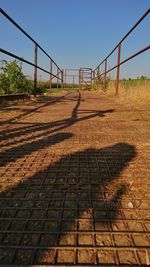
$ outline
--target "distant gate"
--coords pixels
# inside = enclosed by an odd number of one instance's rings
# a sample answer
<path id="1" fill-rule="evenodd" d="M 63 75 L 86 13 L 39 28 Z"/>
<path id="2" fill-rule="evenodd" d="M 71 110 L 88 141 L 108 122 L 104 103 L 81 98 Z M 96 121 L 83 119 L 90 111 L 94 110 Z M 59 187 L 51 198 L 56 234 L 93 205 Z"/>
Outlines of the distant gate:
<path id="1" fill-rule="evenodd" d="M 82 90 L 83 89 L 90 89 L 92 86 L 92 75 L 93 73 L 91 68 L 83 68 L 83 67 L 79 69 L 65 69 L 63 70 L 64 76 L 64 88 L 70 88 L 77 89 L 77 88 Z"/>
<path id="2" fill-rule="evenodd" d="M 80 89 L 85 89 L 83 88 L 87 89 L 90 89 L 92 86 L 92 69 L 90 68 L 80 68 L 79 71 L 79 81 Z"/>

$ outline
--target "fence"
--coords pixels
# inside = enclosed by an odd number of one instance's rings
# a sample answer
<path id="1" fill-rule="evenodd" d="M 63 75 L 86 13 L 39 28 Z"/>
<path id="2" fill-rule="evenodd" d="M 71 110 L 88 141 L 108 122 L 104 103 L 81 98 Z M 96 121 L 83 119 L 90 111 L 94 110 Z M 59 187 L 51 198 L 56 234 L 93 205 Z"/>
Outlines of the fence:
<path id="1" fill-rule="evenodd" d="M 77 89 L 79 88 L 79 69 L 64 69 L 64 88 Z"/>
<path id="2" fill-rule="evenodd" d="M 67 84 L 66 77 L 70 77 L 68 80 L 73 79 L 72 83 L 74 88 L 74 85 L 78 82 L 75 82 L 75 81 L 79 75 L 80 77 L 80 73 L 78 70 L 74 69 L 70 69 L 62 70 L 56 63 L 40 45 L 22 28 L 3 10 L 0 7 L 0 13 L 7 19 L 16 27 L 29 39 L 33 42 L 35 46 L 34 51 L 34 63 L 33 63 L 14 54 L 1 48 L 0 47 L 0 52 L 15 58 L 30 65 L 34 67 L 34 92 L 36 96 L 37 78 L 37 69 L 41 70 L 46 73 L 50 75 L 50 91 L 52 88 L 52 82 L 53 78 L 57 78 L 57 89 L 60 81 L 63 89 L 63 83 Z M 118 95 L 119 84 L 120 76 L 120 66 L 137 56 L 146 51 L 150 49 L 150 45 L 147 46 L 133 54 L 129 57 L 122 61 L 121 60 L 121 48 L 122 44 L 124 41 L 135 29 L 145 18 L 150 12 L 150 7 L 146 12 L 138 21 L 126 34 L 121 40 L 115 47 L 92 72 L 93 74 L 92 80 L 97 79 L 98 81 L 98 85 L 100 85 L 100 82 L 101 76 L 104 76 L 104 90 L 106 90 L 107 78 L 107 74 L 111 71 L 115 69 L 117 69 L 116 80 L 116 95 Z M 43 68 L 38 65 L 38 49 L 39 49 L 49 58 L 50 62 L 50 69 L 48 70 L 43 69 Z M 118 64 L 107 70 L 108 62 L 109 57 L 117 50 L 118 50 L 117 63 Z M 101 67 L 104 62 L 104 72 L 100 74 L 100 67 Z M 72 70 L 78 72 L 73 74 L 69 74 L 67 72 Z M 57 71 L 54 75 L 53 70 L 53 65 L 55 65 Z"/>
<path id="3" fill-rule="evenodd" d="M 98 81 L 98 85 L 100 85 L 100 82 L 101 76 L 104 76 L 104 89 L 106 92 L 107 80 L 107 74 L 111 71 L 115 69 L 117 69 L 116 78 L 116 95 L 118 95 L 119 84 L 120 76 L 120 66 L 137 56 L 146 51 L 150 49 L 150 45 L 147 46 L 133 54 L 132 55 L 121 62 L 121 46 L 124 41 L 135 29 L 145 18 L 150 12 L 150 7 L 146 12 L 137 22 L 126 34 L 121 40 L 115 47 L 100 63 L 94 70 L 93 72 L 93 76 L 92 80 L 97 79 Z M 117 49 L 118 51 L 117 65 L 116 65 L 111 68 L 107 70 L 108 63 L 108 59 Z M 100 68 L 103 63 L 104 63 L 104 72 L 102 73 L 100 73 Z"/>
<path id="4" fill-rule="evenodd" d="M 37 69 L 38 69 L 50 75 L 50 92 L 52 88 L 52 82 L 53 78 L 56 78 L 57 80 L 57 86 L 59 81 L 60 81 L 63 88 L 63 71 L 49 55 L 31 36 L 21 27 L 1 8 L 0 9 L 0 13 L 7 19 L 27 37 L 35 45 L 34 50 L 34 63 L 20 57 L 15 54 L 5 50 L 5 49 L 0 48 L 0 52 L 5 54 L 9 56 L 19 60 L 30 65 L 34 67 L 34 93 L 36 96 L 37 78 Z M 49 58 L 50 62 L 50 69 L 48 70 L 43 69 L 43 68 L 38 65 L 38 49 L 39 49 Z M 55 75 L 53 72 L 53 66 L 54 64 L 57 69 L 57 73 Z"/>

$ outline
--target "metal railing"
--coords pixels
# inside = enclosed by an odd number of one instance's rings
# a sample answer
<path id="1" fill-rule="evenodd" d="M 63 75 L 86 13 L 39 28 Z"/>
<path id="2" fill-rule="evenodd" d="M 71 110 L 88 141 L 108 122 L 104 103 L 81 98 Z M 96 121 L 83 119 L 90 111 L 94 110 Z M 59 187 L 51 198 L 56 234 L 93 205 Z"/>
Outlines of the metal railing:
<path id="1" fill-rule="evenodd" d="M 100 82 L 101 76 L 104 76 L 104 89 L 106 92 L 107 82 L 107 74 L 112 71 L 112 70 L 117 69 L 116 78 L 116 95 L 118 95 L 119 84 L 120 78 L 120 66 L 122 65 L 133 58 L 150 49 L 150 45 L 147 46 L 137 52 L 129 57 L 122 61 L 121 60 L 121 46 L 124 41 L 134 30 L 144 19 L 150 12 L 150 7 L 145 13 L 137 22 L 126 34 L 115 47 L 100 63 L 94 70 L 93 72 L 93 76 L 92 80 L 94 80 L 96 77 L 95 73 L 96 73 L 97 70 L 97 76 L 98 83 L 100 86 Z M 116 65 L 111 68 L 107 70 L 108 60 L 108 59 L 118 48 L 118 52 L 117 65 Z M 104 72 L 102 73 L 100 73 L 100 67 L 104 62 Z"/>
<path id="2" fill-rule="evenodd" d="M 63 71 L 49 55 L 31 36 L 15 21 L 1 8 L 0 9 L 0 13 L 6 18 L 17 28 L 29 39 L 30 39 L 32 43 L 34 43 L 35 46 L 34 51 L 34 63 L 16 55 L 16 54 L 10 52 L 5 50 L 5 49 L 0 48 L 0 52 L 5 54 L 9 56 L 19 60 L 30 65 L 34 67 L 34 93 L 36 96 L 37 80 L 37 69 L 38 69 L 50 75 L 50 91 L 52 88 L 52 82 L 53 78 L 56 78 L 57 80 L 57 88 L 58 86 L 59 79 L 61 82 L 63 88 Z M 39 49 L 49 58 L 50 62 L 50 69 L 48 70 L 44 69 L 38 65 L 38 49 Z M 57 69 L 57 73 L 55 74 L 53 74 L 53 63 Z"/>

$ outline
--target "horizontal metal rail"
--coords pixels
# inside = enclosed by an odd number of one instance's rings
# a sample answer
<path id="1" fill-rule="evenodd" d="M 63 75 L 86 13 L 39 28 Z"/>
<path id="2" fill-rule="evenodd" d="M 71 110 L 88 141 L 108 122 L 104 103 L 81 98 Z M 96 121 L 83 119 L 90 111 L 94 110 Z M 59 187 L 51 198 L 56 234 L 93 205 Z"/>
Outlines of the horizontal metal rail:
<path id="1" fill-rule="evenodd" d="M 35 64 L 20 57 L 12 53 L 0 48 L 0 52 L 1 52 L 8 55 L 9 56 L 13 57 L 21 61 L 37 68 L 48 74 L 50 74 L 54 77 L 60 79 L 61 80 L 63 80 L 50 72 L 44 69 L 37 65 L 35 65 Z"/>
<path id="2" fill-rule="evenodd" d="M 49 55 L 29 34 L 13 19 L 1 8 L 0 9 L 0 13 L 7 19 L 18 29 L 35 45 L 34 52 L 34 63 L 23 58 L 15 54 L 5 50 L 5 49 L 0 48 L 0 52 L 19 60 L 34 67 L 34 93 L 36 96 L 37 82 L 37 69 L 38 69 L 48 74 L 49 74 L 50 87 L 50 91 L 51 93 L 52 86 L 52 82 L 53 78 L 56 78 L 57 80 L 57 89 L 58 87 L 59 79 L 61 82 L 61 86 L 63 89 L 63 71 Z M 38 65 L 38 49 L 39 49 L 47 56 L 50 61 L 50 65 L 49 70 L 46 70 Z M 55 65 L 56 69 L 56 74 L 53 74 L 53 64 Z"/>
<path id="3" fill-rule="evenodd" d="M 12 19 L 1 7 L 0 9 L 0 13 L 2 14 L 14 25 L 29 39 L 35 44 L 36 44 L 39 49 L 51 60 L 52 60 L 52 61 L 58 69 L 62 72 L 62 71 L 56 63 L 43 48 L 30 36 L 27 32 Z"/>
<path id="4" fill-rule="evenodd" d="M 104 89 L 106 92 L 107 84 L 107 74 L 112 71 L 112 70 L 117 69 L 116 80 L 116 95 L 118 95 L 119 88 L 120 74 L 120 66 L 137 56 L 146 51 L 150 49 L 150 45 L 149 45 L 138 51 L 132 55 L 122 61 L 121 60 L 121 46 L 124 41 L 135 29 L 145 18 L 150 12 L 150 7 L 139 20 L 135 24 L 125 35 L 120 41 L 108 55 L 102 60 L 98 66 L 94 69 L 93 74 L 92 80 L 93 80 L 97 79 L 99 88 L 100 86 L 100 82 L 101 76 L 105 75 L 104 76 Z M 107 69 L 108 63 L 108 58 L 113 54 L 116 49 L 118 50 L 117 53 L 117 64 L 112 67 L 109 69 Z M 102 72 L 100 68 L 103 63 L 104 63 L 104 72 Z"/>
<path id="5" fill-rule="evenodd" d="M 121 62 L 110 69 L 105 72 L 108 73 L 117 68 L 117 67 L 122 65 L 133 58 L 150 49 L 150 45 L 148 46 L 147 46 L 136 53 L 132 55 L 126 59 Z M 104 72 L 99 75 L 101 76 L 105 74 L 106 73 Z"/>
<path id="6" fill-rule="evenodd" d="M 150 12 L 150 7 L 145 13 L 138 21 L 127 33 L 115 47 L 101 62 L 100 63 L 94 70 L 94 72 L 97 68 L 98 70 L 98 67 L 104 63 L 106 59 L 108 59 L 118 47 L 131 33 L 144 19 Z"/>

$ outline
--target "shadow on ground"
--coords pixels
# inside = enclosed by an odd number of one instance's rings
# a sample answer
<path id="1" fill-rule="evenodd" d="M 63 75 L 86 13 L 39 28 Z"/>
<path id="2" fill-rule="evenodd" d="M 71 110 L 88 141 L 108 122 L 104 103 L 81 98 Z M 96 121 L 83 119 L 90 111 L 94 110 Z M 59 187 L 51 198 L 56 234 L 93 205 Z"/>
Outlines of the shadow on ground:
<path id="1" fill-rule="evenodd" d="M 105 231 L 110 231 L 109 224 L 117 218 L 118 214 L 118 200 L 122 197 L 126 189 L 124 185 L 117 188 L 109 199 L 105 194 L 104 187 L 112 182 L 135 156 L 135 150 L 133 146 L 125 143 L 118 143 L 98 150 L 93 148 L 62 156 L 58 159 L 58 155 L 49 150 L 44 153 L 40 160 L 47 166 L 33 175 L 21 180 L 19 184 L 0 194 L 1 204 L 0 212 L 1 220 L 0 226 L 1 228 L 0 237 L 1 241 L 0 252 L 0 265 L 10 265 L 53 264 L 91 264 L 95 262 L 94 250 L 90 249 L 98 246 L 99 241 L 95 240 L 94 234 L 99 233 Z M 73 110 L 70 118 L 42 125 L 33 124 L 32 126 L 7 130 L 3 132 L 5 138 L 24 136 L 24 141 L 30 141 L 29 137 L 25 138 L 28 132 L 35 133 L 35 140 L 31 136 L 32 142 L 21 144 L 16 147 L 9 148 L 5 151 L 1 153 L 2 163 L 2 167 L 8 163 L 39 150 L 72 138 L 72 134 L 67 132 L 63 133 L 59 132 L 78 122 L 99 116 L 102 117 L 114 110 L 96 111 L 86 111 L 89 115 L 78 118 L 78 110 L 81 99 L 80 93 L 76 105 Z M 40 167 L 40 162 L 35 162 Z M 41 141 L 36 139 L 42 137 Z"/>
<path id="2" fill-rule="evenodd" d="M 122 197 L 125 191 L 124 186 L 118 188 L 111 198 L 107 199 L 103 192 L 105 184 L 109 184 L 112 180 L 116 179 L 119 174 L 128 163 L 135 155 L 134 147 L 128 144 L 122 143 L 100 149 L 90 149 L 72 154 L 63 157 L 57 162 L 24 181 L 16 187 L 1 194 L 1 229 L 4 228 L 1 243 L 1 264 L 30 264 L 67 263 L 74 263 L 74 249 L 77 247 L 93 247 L 94 243 L 93 233 L 99 231 L 108 231 L 108 225 L 117 218 L 118 199 Z M 75 263 L 83 263 L 87 261 L 86 257 L 79 251 Z M 68 254 L 64 249 L 70 247 Z M 92 260 L 91 254 L 88 254 L 91 259 Z"/>
<path id="3" fill-rule="evenodd" d="M 73 100 L 77 102 L 73 110 L 71 116 L 67 119 L 55 121 L 56 122 L 34 124 L 22 127 L 18 127 L 1 131 L 1 135 L 0 140 L 2 142 L 7 141 L 7 143 L 1 144 L 1 148 L 6 146 L 9 147 L 3 150 L 5 151 L 0 152 L 0 166 L 4 166 L 9 163 L 15 160 L 31 153 L 38 150 L 54 144 L 59 143 L 73 136 L 71 133 L 65 133 L 57 132 L 64 130 L 73 125 L 79 122 L 91 119 L 95 117 L 104 117 L 108 113 L 115 111 L 113 109 L 100 111 L 94 110 L 81 110 L 80 115 L 82 114 L 89 113 L 89 115 L 80 117 L 78 119 L 78 114 L 79 114 L 78 109 L 80 105 L 81 99 L 81 94 L 79 93 L 78 97 Z M 20 121 L 18 124 L 21 125 Z"/>

